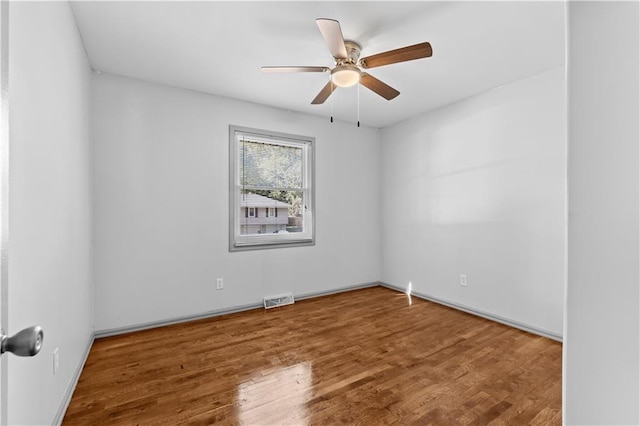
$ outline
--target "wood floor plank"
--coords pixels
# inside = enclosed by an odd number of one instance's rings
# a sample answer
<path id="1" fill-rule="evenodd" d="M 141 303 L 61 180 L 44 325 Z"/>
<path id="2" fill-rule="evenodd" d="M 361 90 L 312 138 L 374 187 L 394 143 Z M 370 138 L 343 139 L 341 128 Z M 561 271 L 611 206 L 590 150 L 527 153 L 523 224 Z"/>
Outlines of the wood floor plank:
<path id="1" fill-rule="evenodd" d="M 409 304 L 405 295 L 382 287 L 375 287 L 301 301 L 293 305 L 271 310 L 254 310 L 96 340 L 93 346 L 64 419 L 64 425 L 197 424 L 407 424 L 466 425 L 561 424 L 561 344 L 472 315 L 416 298 Z"/>

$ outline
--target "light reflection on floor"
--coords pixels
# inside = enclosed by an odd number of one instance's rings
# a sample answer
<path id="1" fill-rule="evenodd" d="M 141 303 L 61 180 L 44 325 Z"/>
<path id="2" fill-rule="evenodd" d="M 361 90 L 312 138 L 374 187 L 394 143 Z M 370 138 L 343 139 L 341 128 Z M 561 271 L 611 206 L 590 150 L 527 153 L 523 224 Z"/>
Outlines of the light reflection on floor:
<path id="1" fill-rule="evenodd" d="M 412 305 L 412 294 L 411 296 L 412 290 L 412 282 L 410 281 L 407 287 L 406 293 L 408 300 L 409 305 Z"/>
<path id="2" fill-rule="evenodd" d="M 240 384 L 238 390 L 237 414 L 241 424 L 275 424 L 282 425 L 293 424 L 298 425 L 307 424 L 306 419 L 310 417 L 307 412 L 307 402 L 311 399 L 312 383 L 312 369 L 311 362 L 303 362 L 291 366 L 281 367 L 263 371 L 256 374 L 249 380 Z"/>

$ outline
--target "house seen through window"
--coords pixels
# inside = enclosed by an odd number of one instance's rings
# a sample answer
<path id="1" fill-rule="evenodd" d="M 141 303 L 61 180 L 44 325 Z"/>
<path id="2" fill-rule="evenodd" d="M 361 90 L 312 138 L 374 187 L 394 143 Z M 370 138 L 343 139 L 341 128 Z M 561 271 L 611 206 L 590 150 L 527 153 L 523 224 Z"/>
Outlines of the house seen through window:
<path id="1" fill-rule="evenodd" d="M 231 186 L 230 209 L 231 216 L 230 247 L 232 251 L 245 249 L 310 244 L 314 243 L 313 204 L 313 138 L 267 132 L 230 126 L 230 154 Z"/>

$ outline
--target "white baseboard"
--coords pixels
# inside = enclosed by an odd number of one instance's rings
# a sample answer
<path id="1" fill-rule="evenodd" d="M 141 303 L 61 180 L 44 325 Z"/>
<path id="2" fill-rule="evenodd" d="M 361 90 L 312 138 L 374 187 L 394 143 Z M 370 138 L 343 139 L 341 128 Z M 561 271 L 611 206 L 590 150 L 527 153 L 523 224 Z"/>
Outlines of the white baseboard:
<path id="1" fill-rule="evenodd" d="M 95 331 L 95 338 L 101 338 L 154 328 L 176 324 L 230 314 L 264 307 L 262 301 L 256 303 L 209 311 L 191 315 L 177 317 L 151 322 Z M 370 282 L 324 291 L 299 294 L 294 294 L 294 300 L 301 300 L 365 288 L 380 285 L 380 282 Z"/>
<path id="2" fill-rule="evenodd" d="M 64 416 L 69 405 L 81 374 L 88 357 L 95 338 L 94 333 L 91 333 L 90 335 L 79 363 L 76 367 L 74 374 L 65 393 L 61 404 L 52 423 L 53 425 L 60 426 L 62 423 Z"/>
<path id="3" fill-rule="evenodd" d="M 250 310 L 263 307 L 263 303 L 259 301 L 259 303 L 244 305 L 216 310 L 208 311 L 196 314 L 170 318 L 161 320 L 121 327 L 99 330 L 94 333 L 96 338 L 100 338 L 118 335 L 155 328 L 198 320 Z"/>
<path id="4" fill-rule="evenodd" d="M 524 323 L 483 311 L 464 305 L 448 301 L 429 295 L 420 292 L 412 291 L 410 295 L 468 313 L 522 330 L 534 334 L 560 342 L 564 340 L 562 335 L 548 330 L 533 326 Z M 406 292 L 406 289 L 392 284 L 380 282 L 380 285 L 390 289 L 402 292 Z"/>
<path id="5" fill-rule="evenodd" d="M 361 289 L 373 287 L 382 285 L 377 281 L 374 282 L 370 282 L 346 287 L 344 287 L 326 291 L 306 293 L 297 295 L 294 295 L 295 300 L 302 300 L 319 297 L 351 291 Z"/>

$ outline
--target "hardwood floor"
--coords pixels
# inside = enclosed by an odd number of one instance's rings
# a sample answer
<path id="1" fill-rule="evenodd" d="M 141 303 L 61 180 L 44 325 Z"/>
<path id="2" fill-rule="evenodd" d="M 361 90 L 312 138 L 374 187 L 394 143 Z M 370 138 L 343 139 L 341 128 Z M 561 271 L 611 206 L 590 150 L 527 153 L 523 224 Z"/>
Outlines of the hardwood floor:
<path id="1" fill-rule="evenodd" d="M 381 287 L 375 287 L 297 302 L 293 305 L 269 310 L 256 310 L 96 340 L 62 424 L 73 425 L 242 424 L 381 424 L 486 425 L 561 424 L 561 344 L 557 342 L 416 298 L 409 304 L 406 295 Z"/>

